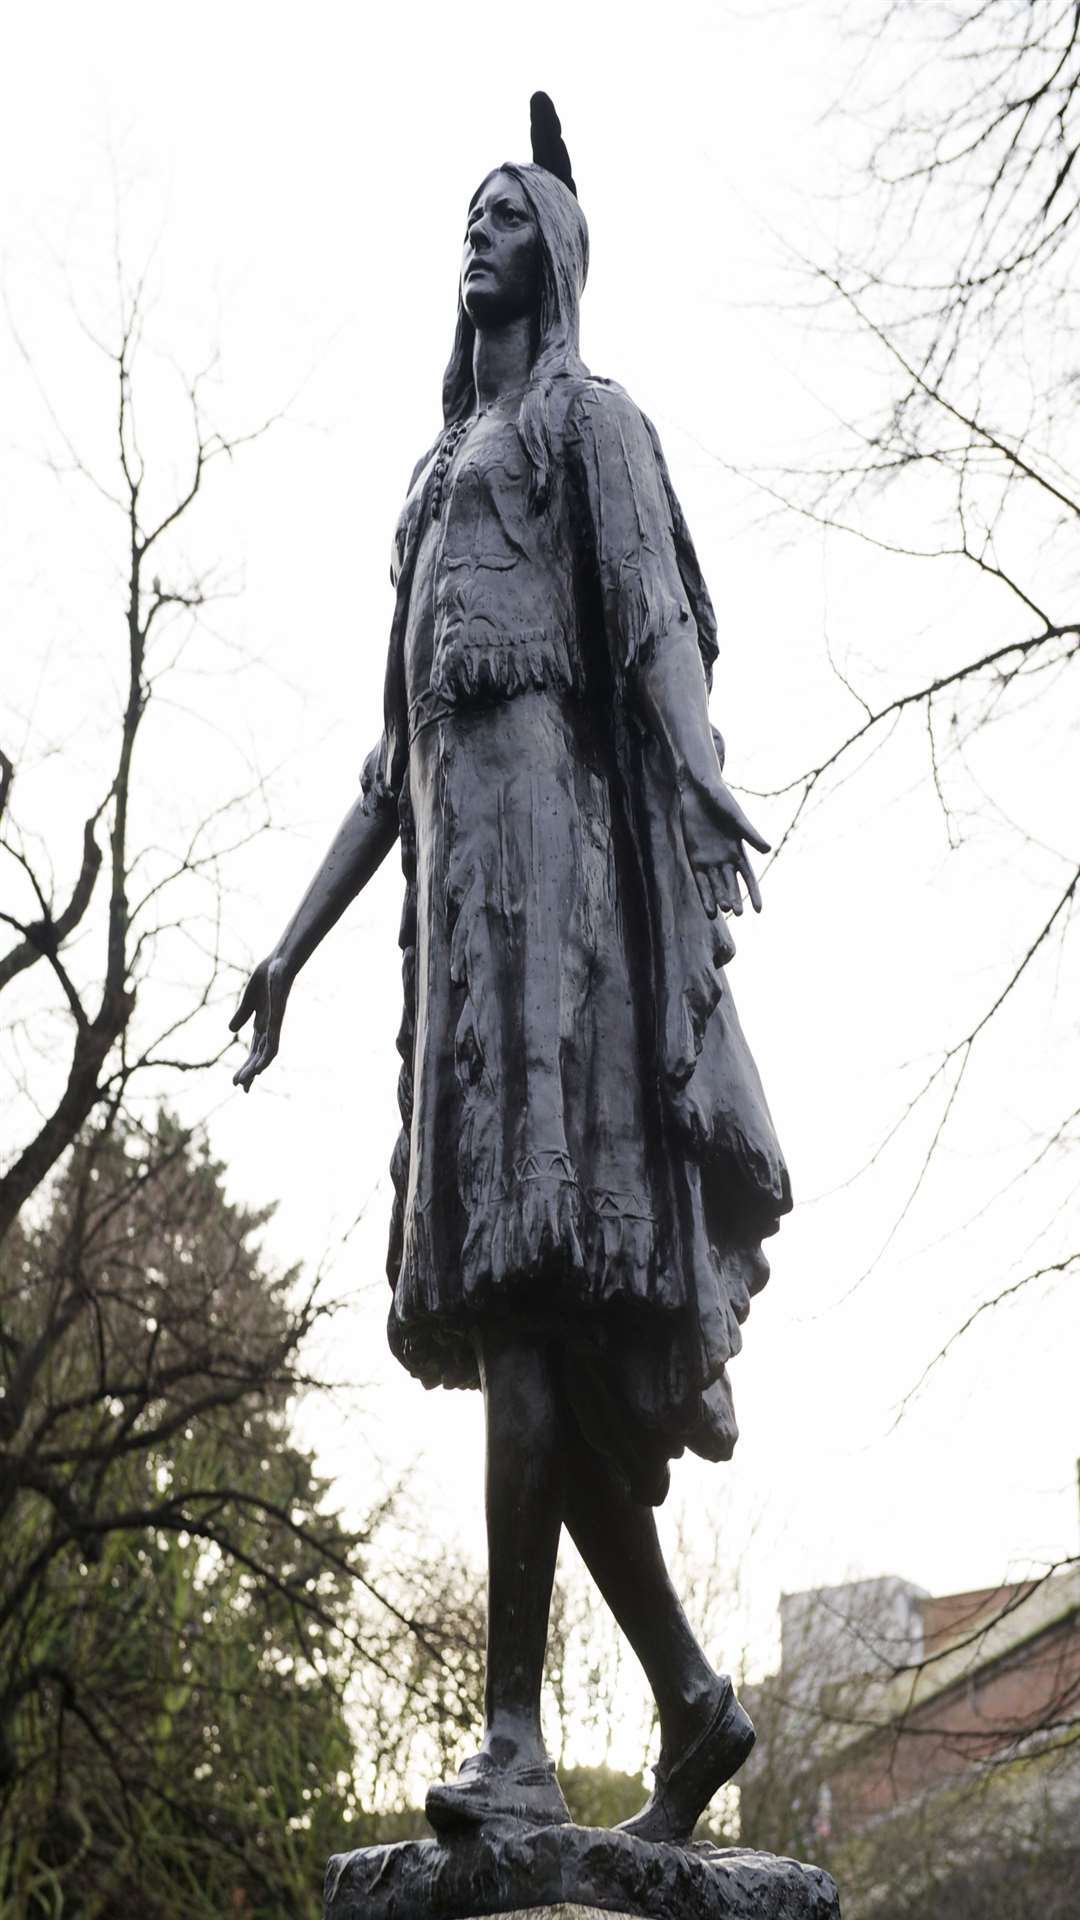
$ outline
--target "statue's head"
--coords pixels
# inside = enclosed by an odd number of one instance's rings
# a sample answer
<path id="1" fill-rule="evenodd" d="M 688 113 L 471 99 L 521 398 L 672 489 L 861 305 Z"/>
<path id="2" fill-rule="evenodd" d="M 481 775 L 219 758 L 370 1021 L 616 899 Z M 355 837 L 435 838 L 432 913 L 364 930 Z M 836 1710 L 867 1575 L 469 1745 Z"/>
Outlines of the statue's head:
<path id="1" fill-rule="evenodd" d="M 536 164 L 505 163 L 486 177 L 470 200 L 459 287 L 456 337 L 443 382 L 443 419 L 447 425 L 466 417 L 475 407 L 473 351 L 477 330 L 503 325 L 528 313 L 535 317 L 534 349 L 529 386 L 521 403 L 518 426 L 534 474 L 530 493 L 535 505 L 546 497 L 550 472 L 549 400 L 554 379 L 586 373 L 579 354 L 579 304 L 588 269 L 588 229 L 575 194 L 546 168 Z"/>
<path id="2" fill-rule="evenodd" d="M 475 329 L 501 325 L 529 314 L 536 319 L 538 356 L 551 348 L 557 335 L 576 344 L 578 307 L 588 267 L 588 230 L 575 195 L 544 166 L 505 164 L 486 177 L 472 197 L 468 211 L 460 285 L 460 309 Z"/>
<path id="3" fill-rule="evenodd" d="M 469 203 L 459 288 L 456 335 L 442 388 L 445 426 L 466 418 L 476 406 L 473 357 L 477 333 L 528 317 L 534 319 L 531 375 L 518 412 L 518 429 L 531 465 L 530 499 L 538 506 L 549 496 L 552 451 L 550 407 L 553 383 L 561 377 L 586 374 L 579 353 L 579 305 L 588 269 L 588 229 L 581 211 L 558 116 L 547 94 L 535 93 L 529 102 L 533 163 L 505 163 L 484 178 Z"/>

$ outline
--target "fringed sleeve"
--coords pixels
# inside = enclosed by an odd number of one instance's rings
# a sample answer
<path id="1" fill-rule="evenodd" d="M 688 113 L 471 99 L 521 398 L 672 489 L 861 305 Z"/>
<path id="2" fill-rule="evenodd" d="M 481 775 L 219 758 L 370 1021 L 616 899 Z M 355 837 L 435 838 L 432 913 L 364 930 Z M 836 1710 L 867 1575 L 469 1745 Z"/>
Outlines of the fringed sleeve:
<path id="1" fill-rule="evenodd" d="M 647 422 L 627 395 L 617 386 L 591 380 L 579 392 L 567 420 L 568 446 L 579 470 L 593 531 L 597 572 L 617 679 L 644 665 L 673 630 L 696 629 L 676 550 L 676 531 L 664 473 Z"/>
<path id="2" fill-rule="evenodd" d="M 725 919 L 705 916 L 683 841 L 678 796 L 659 744 L 634 716 L 634 672 L 675 632 L 692 624 L 707 673 L 716 654 L 715 621 L 693 549 L 654 431 L 622 388 L 593 380 L 582 388 L 567 416 L 567 441 L 584 497 L 603 607 L 606 642 L 624 715 L 617 729 L 620 769 L 649 908 L 659 1062 L 669 1120 L 713 1191 L 725 1193 L 724 1210 L 739 1219 L 750 1241 L 774 1230 L 777 1217 L 791 1205 L 788 1178 L 754 1062 L 744 1039 L 724 972 L 735 948 Z"/>

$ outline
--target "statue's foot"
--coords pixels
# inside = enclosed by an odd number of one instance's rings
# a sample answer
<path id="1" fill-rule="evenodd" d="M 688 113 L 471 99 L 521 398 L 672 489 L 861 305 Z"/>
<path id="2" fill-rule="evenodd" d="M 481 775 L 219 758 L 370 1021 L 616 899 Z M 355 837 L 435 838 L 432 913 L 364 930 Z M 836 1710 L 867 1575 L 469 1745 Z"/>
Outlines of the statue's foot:
<path id="1" fill-rule="evenodd" d="M 533 1827 L 545 1827 L 570 1823 L 570 1814 L 551 1762 L 500 1766 L 484 1751 L 465 1759 L 456 1780 L 431 1786 L 425 1800 L 426 1817 L 438 1835 L 460 1833 L 500 1820 L 508 1820 Z"/>
<path id="2" fill-rule="evenodd" d="M 655 1786 L 642 1812 L 620 1824 L 620 1830 L 653 1842 L 689 1843 L 699 1818 L 716 1792 L 734 1775 L 750 1753 L 756 1737 L 752 1722 L 737 1700 L 730 1678 L 721 1674 L 714 1709 L 701 1732 L 679 1752 L 667 1756 L 663 1751 L 654 1773 Z"/>

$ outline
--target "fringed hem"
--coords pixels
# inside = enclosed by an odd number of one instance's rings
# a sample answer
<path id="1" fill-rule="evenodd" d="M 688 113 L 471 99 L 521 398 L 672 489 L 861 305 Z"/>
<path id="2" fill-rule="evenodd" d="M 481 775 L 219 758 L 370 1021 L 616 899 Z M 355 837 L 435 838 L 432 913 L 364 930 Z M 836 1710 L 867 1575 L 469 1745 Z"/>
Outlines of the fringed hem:
<path id="1" fill-rule="evenodd" d="M 574 691 L 581 677 L 566 633 L 557 628 L 541 628 L 510 632 L 486 631 L 482 638 L 453 627 L 438 640 L 430 684 L 435 692 L 450 702 L 512 697 L 523 692 L 548 689 Z"/>
<path id="2" fill-rule="evenodd" d="M 571 1178 L 519 1170 L 512 1189 L 490 1194 L 473 1212 L 459 1260 L 447 1246 L 437 1246 L 428 1211 L 414 1205 L 406 1226 L 388 1330 L 394 1356 L 427 1387 L 468 1388 L 479 1384 L 474 1337 L 481 1328 L 506 1316 L 563 1348 L 571 1397 L 584 1432 L 612 1461 L 639 1498 L 656 1505 L 667 1490 L 667 1461 L 688 1449 L 713 1462 L 731 1459 L 738 1433 L 725 1364 L 741 1347 L 740 1325 L 769 1270 L 758 1246 L 713 1247 L 705 1231 L 695 1170 L 689 1184 L 698 1196 L 680 1248 L 661 1244 L 656 1219 L 625 1196 L 585 1191 Z"/>
<path id="3" fill-rule="evenodd" d="M 407 1224 L 395 1289 L 396 1313 L 404 1324 L 423 1317 L 460 1313 L 470 1319 L 518 1303 L 524 1308 L 564 1296 L 580 1311 L 624 1300 L 672 1312 L 684 1303 L 683 1289 L 670 1269 L 661 1266 L 657 1224 L 653 1216 L 630 1196 L 583 1188 L 572 1179 L 527 1173 L 512 1179 L 473 1207 L 459 1259 L 436 1247 L 427 1211 L 414 1204 Z"/>

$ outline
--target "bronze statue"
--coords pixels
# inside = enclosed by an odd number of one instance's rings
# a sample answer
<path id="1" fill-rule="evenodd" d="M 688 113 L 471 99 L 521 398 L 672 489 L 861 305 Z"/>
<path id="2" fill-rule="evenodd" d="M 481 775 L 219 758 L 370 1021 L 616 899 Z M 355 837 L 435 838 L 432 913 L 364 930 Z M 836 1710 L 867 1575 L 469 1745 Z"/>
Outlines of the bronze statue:
<path id="1" fill-rule="evenodd" d="M 726 1370 L 752 1297 L 769 1275 L 760 1244 L 791 1204 L 786 1170 L 722 969 L 734 951 L 724 916 L 761 903 L 746 847 L 768 850 L 721 779 L 723 743 L 710 727 L 706 694 L 717 649 L 715 618 L 655 431 L 620 387 L 588 373 L 577 343 L 589 241 L 553 108 L 535 96 L 533 165 L 504 164 L 482 182 L 468 207 L 454 344 L 443 387 L 444 427 L 415 470 L 397 531 L 383 732 L 364 769 L 361 789 L 289 926 L 250 980 L 231 1026 L 256 1018 L 251 1052 L 235 1078 L 246 1090 L 276 1055 L 288 993 L 298 971 L 399 838 L 406 881 L 400 1137 L 393 1157 L 390 1348 L 425 1385 L 484 1388 L 489 1601 L 486 1725 L 481 1750 L 427 1796 L 428 1817 L 440 1835 L 460 1835 L 499 1818 L 542 1828 L 570 1818 L 541 1736 L 539 1709 L 549 1605 L 560 1529 L 565 1525 L 642 1664 L 659 1706 L 662 1746 L 654 1793 L 627 1830 L 649 1840 L 687 1841 L 704 1806 L 750 1751 L 753 1726 L 696 1641 L 664 1566 L 651 1509 L 666 1496 L 669 1461 L 688 1448 L 714 1461 L 730 1458 L 737 1434 Z"/>

